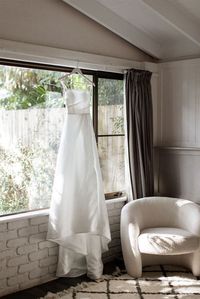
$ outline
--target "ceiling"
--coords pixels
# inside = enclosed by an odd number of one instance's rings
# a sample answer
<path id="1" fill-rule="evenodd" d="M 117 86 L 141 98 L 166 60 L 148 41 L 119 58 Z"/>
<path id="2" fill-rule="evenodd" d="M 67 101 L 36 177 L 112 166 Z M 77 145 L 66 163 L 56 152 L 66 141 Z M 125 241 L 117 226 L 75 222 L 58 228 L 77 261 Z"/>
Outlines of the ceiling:
<path id="1" fill-rule="evenodd" d="M 161 60 L 172 60 L 186 58 L 200 57 L 200 0 L 80 0 L 62 0 L 94 20 L 145 52 Z"/>

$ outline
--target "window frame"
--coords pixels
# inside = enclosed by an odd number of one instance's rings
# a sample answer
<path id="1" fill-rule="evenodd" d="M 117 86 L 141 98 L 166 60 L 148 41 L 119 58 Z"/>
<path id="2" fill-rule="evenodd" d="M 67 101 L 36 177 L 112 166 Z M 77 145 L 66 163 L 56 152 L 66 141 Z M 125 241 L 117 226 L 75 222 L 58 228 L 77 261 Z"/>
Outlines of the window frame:
<path id="1" fill-rule="evenodd" d="M 98 147 L 98 138 L 104 137 L 106 138 L 110 137 L 114 137 L 125 136 L 125 132 L 124 134 L 99 134 L 98 131 L 98 98 L 99 100 L 98 93 L 98 79 L 105 79 L 118 80 L 122 80 L 122 82 L 124 77 L 123 74 L 119 74 L 121 75 L 114 73 L 110 73 L 100 72 L 95 79 L 94 83 L 96 88 L 94 93 L 94 89 L 93 91 L 93 117 L 94 115 L 93 119 L 94 119 L 93 123 L 95 134 L 97 145 Z M 115 198 L 119 198 L 119 197 L 123 196 L 123 190 L 116 190 L 115 192 L 109 193 L 105 193 L 105 199 L 107 200 Z M 94 96 L 95 93 L 95 98 Z"/>
<path id="2" fill-rule="evenodd" d="M 88 69 L 81 69 L 83 73 L 83 74 L 92 76 L 94 85 L 93 88 L 93 95 L 92 102 L 93 112 L 92 110 L 93 116 L 92 120 L 93 122 L 93 126 L 97 144 L 98 146 L 98 137 L 106 137 L 121 136 L 125 136 L 125 134 L 112 134 L 104 135 L 98 134 L 98 80 L 101 79 L 122 80 L 123 82 L 124 77 L 123 73 L 108 72 L 104 71 L 100 71 Z M 65 66 L 49 64 L 33 62 L 16 60 L 6 59 L 1 59 L 0 57 L 0 65 L 3 65 L 17 67 L 37 69 L 41 69 L 45 70 L 63 72 L 63 73 L 70 72 L 75 68 L 71 67 L 65 67 Z M 121 189 L 117 191 L 112 193 L 106 193 L 105 195 L 105 199 L 112 199 L 117 198 L 123 196 Z M 13 215 L 29 212 L 35 211 L 37 210 L 30 210 L 32 211 L 27 211 L 15 212 L 10 214 L 0 215 L 0 217 Z M 44 209 L 40 209 L 38 210 L 42 210 Z"/>

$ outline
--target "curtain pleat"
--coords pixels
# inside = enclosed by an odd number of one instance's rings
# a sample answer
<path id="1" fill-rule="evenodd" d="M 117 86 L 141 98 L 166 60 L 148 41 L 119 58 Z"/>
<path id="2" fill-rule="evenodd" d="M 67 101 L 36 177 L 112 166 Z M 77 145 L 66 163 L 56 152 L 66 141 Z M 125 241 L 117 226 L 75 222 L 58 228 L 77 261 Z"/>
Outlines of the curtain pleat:
<path id="1" fill-rule="evenodd" d="M 125 78 L 125 84 L 126 128 L 127 149 L 129 177 L 130 186 L 133 199 L 153 195 L 154 190 L 153 183 L 153 115 L 151 89 L 151 81 L 150 83 L 152 72 L 132 69 L 127 71 Z"/>

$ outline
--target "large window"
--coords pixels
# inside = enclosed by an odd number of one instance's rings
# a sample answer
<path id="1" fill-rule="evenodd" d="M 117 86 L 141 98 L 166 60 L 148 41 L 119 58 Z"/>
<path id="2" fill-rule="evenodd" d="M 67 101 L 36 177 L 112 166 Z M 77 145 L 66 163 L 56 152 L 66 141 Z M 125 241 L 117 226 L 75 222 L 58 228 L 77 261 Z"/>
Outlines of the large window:
<path id="1" fill-rule="evenodd" d="M 0 215 L 45 208 L 49 207 L 51 196 L 57 153 L 66 110 L 59 77 L 63 75 L 63 71 L 69 71 L 68 69 L 48 67 L 39 65 L 29 66 L 27 63 L 23 68 L 20 64 L 13 66 L 8 64 L 0 65 Z M 116 193 L 124 190 L 124 153 L 123 110 L 123 80 L 122 76 L 117 74 L 86 71 L 85 74 L 96 83 L 91 94 L 91 110 L 95 133 L 97 139 L 105 193 Z M 84 84 L 83 78 L 76 77 L 74 83 Z"/>

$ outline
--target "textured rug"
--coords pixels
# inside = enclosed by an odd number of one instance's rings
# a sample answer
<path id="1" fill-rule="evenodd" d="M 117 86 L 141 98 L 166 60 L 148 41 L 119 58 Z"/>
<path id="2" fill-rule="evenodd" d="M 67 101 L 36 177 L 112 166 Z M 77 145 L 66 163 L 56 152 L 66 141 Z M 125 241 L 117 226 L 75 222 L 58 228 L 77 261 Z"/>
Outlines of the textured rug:
<path id="1" fill-rule="evenodd" d="M 59 298 L 66 299 L 162 299 L 200 299 L 200 280 L 195 277 L 188 271 L 180 267 L 168 266 L 156 266 L 152 267 L 145 267 L 143 270 L 143 276 L 138 279 L 134 279 L 128 275 L 125 271 L 120 271 L 118 268 L 114 274 L 103 276 L 102 280 L 97 282 L 82 283 L 76 287 L 72 287 L 56 294 L 50 293 L 40 299 L 55 299 Z"/>

